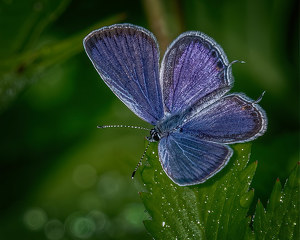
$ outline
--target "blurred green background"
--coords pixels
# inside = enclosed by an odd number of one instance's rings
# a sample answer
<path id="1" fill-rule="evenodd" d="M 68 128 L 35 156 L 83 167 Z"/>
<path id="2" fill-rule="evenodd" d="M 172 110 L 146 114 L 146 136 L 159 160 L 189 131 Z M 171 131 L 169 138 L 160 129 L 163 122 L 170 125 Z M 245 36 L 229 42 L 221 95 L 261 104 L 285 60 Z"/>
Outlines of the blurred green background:
<path id="1" fill-rule="evenodd" d="M 148 28 L 157 36 L 163 53 L 168 44 L 181 32 L 189 30 L 200 30 L 212 37 L 222 46 L 230 60 L 244 60 L 247 64 L 234 64 L 233 69 L 235 80 L 234 92 L 244 92 L 253 99 L 257 99 L 263 91 L 267 91 L 260 104 L 267 112 L 269 123 L 266 134 L 253 142 L 251 161 L 258 161 L 258 168 L 252 184 L 256 195 L 265 205 L 277 176 L 283 184 L 289 173 L 299 159 L 299 47 L 299 30 L 298 0 L 245 0 L 212 1 L 204 0 L 163 0 L 124 1 L 64 0 L 0 0 L 0 134 L 0 178 L 1 182 L 0 215 L 0 239 L 48 239 L 52 240 L 69 239 L 151 239 L 143 227 L 142 220 L 148 218 L 136 189 L 137 182 L 129 178 L 144 149 L 145 132 L 126 129 L 96 129 L 98 124 L 125 124 L 147 126 L 124 106 L 102 82 L 83 50 L 82 39 L 92 30 L 115 23 L 128 22 Z"/>

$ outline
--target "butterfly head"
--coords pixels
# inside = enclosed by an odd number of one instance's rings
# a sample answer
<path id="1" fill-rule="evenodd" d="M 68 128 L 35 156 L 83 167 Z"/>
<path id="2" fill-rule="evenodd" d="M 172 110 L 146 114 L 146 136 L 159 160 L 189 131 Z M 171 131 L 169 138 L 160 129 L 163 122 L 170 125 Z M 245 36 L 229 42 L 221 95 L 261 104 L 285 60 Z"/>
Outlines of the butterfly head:
<path id="1" fill-rule="evenodd" d="M 160 140 L 161 139 L 161 135 L 157 129 L 155 128 L 154 128 L 150 130 L 150 136 L 148 137 L 146 137 L 149 142 L 156 142 Z"/>

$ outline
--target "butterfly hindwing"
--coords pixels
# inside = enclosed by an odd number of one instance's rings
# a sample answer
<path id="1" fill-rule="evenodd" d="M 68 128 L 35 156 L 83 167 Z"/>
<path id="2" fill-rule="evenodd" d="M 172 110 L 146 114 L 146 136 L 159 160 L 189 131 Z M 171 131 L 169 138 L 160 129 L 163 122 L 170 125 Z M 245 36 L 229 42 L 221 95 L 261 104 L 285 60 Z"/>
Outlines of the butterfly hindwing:
<path id="1" fill-rule="evenodd" d="M 103 80 L 123 103 L 138 116 L 153 125 L 163 116 L 163 109 L 160 85 L 159 80 L 159 50 L 157 42 L 153 34 L 146 29 L 129 24 L 118 24 L 102 28 L 91 33 L 84 39 L 84 46 L 87 53 L 94 66 Z"/>
<path id="2" fill-rule="evenodd" d="M 169 47 L 166 52 L 162 61 L 160 73 L 160 79 L 162 87 L 164 108 L 165 112 L 173 114 L 184 110 L 196 103 L 198 104 L 205 103 L 211 100 L 217 99 L 230 90 L 233 80 L 233 79 L 227 58 L 223 50 L 214 40 L 202 33 L 198 32 L 187 32 L 180 35 Z"/>
<path id="3" fill-rule="evenodd" d="M 189 134 L 207 141 L 210 141 L 229 144 L 234 143 L 250 141 L 260 136 L 265 132 L 267 125 L 267 118 L 263 109 L 252 100 L 241 94 L 232 94 L 223 97 L 208 107 L 200 111 L 191 119 L 180 128 L 183 133 Z"/>
<path id="4" fill-rule="evenodd" d="M 198 184 L 203 182 L 218 172 L 221 168 L 225 166 L 233 152 L 231 148 L 223 144 L 204 141 L 198 138 L 188 134 L 174 132 L 160 140 L 158 149 L 160 161 L 165 172 L 175 183 L 181 186 Z"/>

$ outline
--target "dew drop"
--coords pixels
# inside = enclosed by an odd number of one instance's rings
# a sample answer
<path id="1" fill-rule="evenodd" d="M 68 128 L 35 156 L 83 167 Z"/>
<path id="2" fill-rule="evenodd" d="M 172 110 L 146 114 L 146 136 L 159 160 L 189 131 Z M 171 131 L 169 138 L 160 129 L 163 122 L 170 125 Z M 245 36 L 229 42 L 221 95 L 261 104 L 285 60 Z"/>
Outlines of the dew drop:
<path id="1" fill-rule="evenodd" d="M 249 208 L 249 207 L 252 202 L 254 196 L 254 192 L 252 191 L 250 191 L 246 193 L 242 196 L 241 195 L 240 201 L 240 205 L 244 208 Z"/>

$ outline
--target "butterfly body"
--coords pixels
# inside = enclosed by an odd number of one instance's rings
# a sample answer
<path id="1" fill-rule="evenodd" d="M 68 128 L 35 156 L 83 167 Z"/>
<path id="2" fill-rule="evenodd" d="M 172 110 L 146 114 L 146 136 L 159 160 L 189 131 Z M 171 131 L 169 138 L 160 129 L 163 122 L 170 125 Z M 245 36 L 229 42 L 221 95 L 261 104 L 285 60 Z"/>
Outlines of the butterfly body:
<path id="1" fill-rule="evenodd" d="M 233 84 L 233 78 L 230 65 L 222 48 L 213 39 L 202 33 L 193 31 L 184 33 L 174 40 L 165 53 L 159 69 L 159 51 L 158 44 L 153 34 L 146 29 L 129 24 L 118 24 L 102 28 L 91 33 L 84 39 L 84 46 L 87 53 L 94 66 L 104 81 L 120 100 L 139 117 L 153 126 L 147 139 L 151 142 L 158 141 L 158 151 L 161 164 L 167 175 L 177 184 L 181 186 L 198 184 L 204 182 L 215 174 L 226 165 L 234 151 L 227 144 L 250 141 L 260 136 L 267 130 L 267 119 L 264 110 L 258 105 L 258 101 L 253 101 L 241 93 L 227 94 Z"/>

